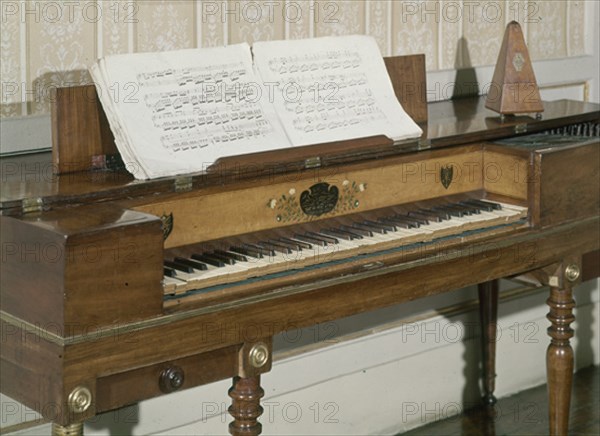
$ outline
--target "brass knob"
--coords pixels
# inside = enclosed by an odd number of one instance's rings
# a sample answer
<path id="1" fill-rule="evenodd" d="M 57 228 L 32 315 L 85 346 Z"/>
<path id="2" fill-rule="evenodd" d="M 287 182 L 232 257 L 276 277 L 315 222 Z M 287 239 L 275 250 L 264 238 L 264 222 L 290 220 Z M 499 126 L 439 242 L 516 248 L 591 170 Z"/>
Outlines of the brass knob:
<path id="1" fill-rule="evenodd" d="M 567 280 L 571 282 L 575 282 L 580 276 L 581 271 L 580 270 L 579 266 L 575 264 L 570 264 L 572 265 L 568 265 L 565 269 L 565 276 Z"/>
<path id="2" fill-rule="evenodd" d="M 269 358 L 269 351 L 267 346 L 263 343 L 257 343 L 250 349 L 249 354 L 249 361 L 251 366 L 255 368 L 259 368 L 265 365 Z"/>
<path id="3" fill-rule="evenodd" d="M 180 367 L 176 366 L 171 366 L 161 372 L 159 379 L 159 386 L 162 392 L 166 393 L 170 393 L 175 391 L 181 388 L 183 384 L 185 379 L 184 372 Z"/>
<path id="4" fill-rule="evenodd" d="M 68 399 L 68 405 L 71 412 L 78 413 L 82 413 L 86 411 L 90 406 L 92 401 L 92 395 L 89 389 L 83 386 L 78 386 L 69 394 Z"/>

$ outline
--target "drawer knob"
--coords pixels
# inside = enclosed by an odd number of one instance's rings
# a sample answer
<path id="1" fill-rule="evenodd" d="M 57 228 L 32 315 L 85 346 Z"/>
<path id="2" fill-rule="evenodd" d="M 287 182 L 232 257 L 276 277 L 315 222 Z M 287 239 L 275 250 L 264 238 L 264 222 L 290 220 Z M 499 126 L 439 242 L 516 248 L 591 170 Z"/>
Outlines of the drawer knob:
<path id="1" fill-rule="evenodd" d="M 184 371 L 180 367 L 176 366 L 172 366 L 165 369 L 161 372 L 159 380 L 159 386 L 162 392 L 166 393 L 170 393 L 175 391 L 181 388 L 184 382 Z"/>

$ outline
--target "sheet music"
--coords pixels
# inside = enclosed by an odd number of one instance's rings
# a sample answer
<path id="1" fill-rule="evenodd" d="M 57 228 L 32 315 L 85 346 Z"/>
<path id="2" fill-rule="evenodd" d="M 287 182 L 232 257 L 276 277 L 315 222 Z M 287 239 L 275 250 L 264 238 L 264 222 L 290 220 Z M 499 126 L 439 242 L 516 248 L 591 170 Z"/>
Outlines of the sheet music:
<path id="1" fill-rule="evenodd" d="M 222 48 L 114 56 L 104 58 L 92 70 L 102 104 L 112 109 L 106 111 L 120 152 L 130 171 L 139 179 L 161 177 L 202 170 L 220 157 L 288 147 L 290 143 L 283 132 L 271 105 L 263 97 L 264 91 L 254 73 L 249 46 L 245 43 Z"/>
<path id="2" fill-rule="evenodd" d="M 90 69 L 115 138 L 116 144 L 129 171 L 139 180 L 202 171 L 219 158 L 276 149 L 384 134 L 396 141 L 421 136 L 421 130 L 404 111 L 398 102 L 375 40 L 365 35 L 254 43 L 254 63 L 249 46 L 242 44 L 219 48 L 195 49 L 156 53 L 144 53 L 109 56 L 101 60 Z"/>
<path id="3" fill-rule="evenodd" d="M 258 42 L 253 44 L 254 62 L 266 88 L 270 90 L 277 113 L 288 136 L 293 145 L 303 145 L 384 134 L 396 141 L 420 136 L 423 132 L 406 113 L 398 102 L 378 47 L 374 39 L 367 36 L 348 36 L 344 37 L 329 37 L 301 40 Z"/>

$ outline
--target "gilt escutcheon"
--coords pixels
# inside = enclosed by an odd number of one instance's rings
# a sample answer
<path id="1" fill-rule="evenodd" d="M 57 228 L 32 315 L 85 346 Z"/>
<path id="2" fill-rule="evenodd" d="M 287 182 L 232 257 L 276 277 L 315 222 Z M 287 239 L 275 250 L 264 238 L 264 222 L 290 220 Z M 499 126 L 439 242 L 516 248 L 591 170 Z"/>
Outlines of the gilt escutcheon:
<path id="1" fill-rule="evenodd" d="M 453 166 L 451 165 L 447 165 L 442 167 L 440 172 L 441 182 L 445 189 L 448 189 L 453 179 Z"/>
<path id="2" fill-rule="evenodd" d="M 174 222 L 173 213 L 168 214 L 164 213 L 163 214 L 160 218 L 162 224 L 163 236 L 163 240 L 166 240 L 171 233 L 173 228 L 173 220 Z"/>

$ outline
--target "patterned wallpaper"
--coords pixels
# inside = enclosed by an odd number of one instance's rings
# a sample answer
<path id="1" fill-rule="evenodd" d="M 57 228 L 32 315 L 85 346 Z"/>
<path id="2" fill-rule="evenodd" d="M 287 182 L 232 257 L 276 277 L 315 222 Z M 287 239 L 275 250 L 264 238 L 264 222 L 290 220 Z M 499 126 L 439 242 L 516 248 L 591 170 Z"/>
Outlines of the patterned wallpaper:
<path id="1" fill-rule="evenodd" d="M 0 0 L 1 15 L 0 48 L 1 97 L 0 116 L 5 117 L 47 113 L 49 109 L 50 89 L 55 86 L 90 82 L 87 67 L 99 57 L 110 54 L 213 46 L 246 41 L 305 38 L 328 35 L 369 34 L 376 38 L 384 56 L 425 52 L 429 71 L 495 64 L 506 23 L 514 19 L 522 24 L 533 60 L 567 57 L 584 54 L 584 27 L 585 1 L 515 1 L 509 0 L 411 1 L 389 0 L 59 0 Z"/>

